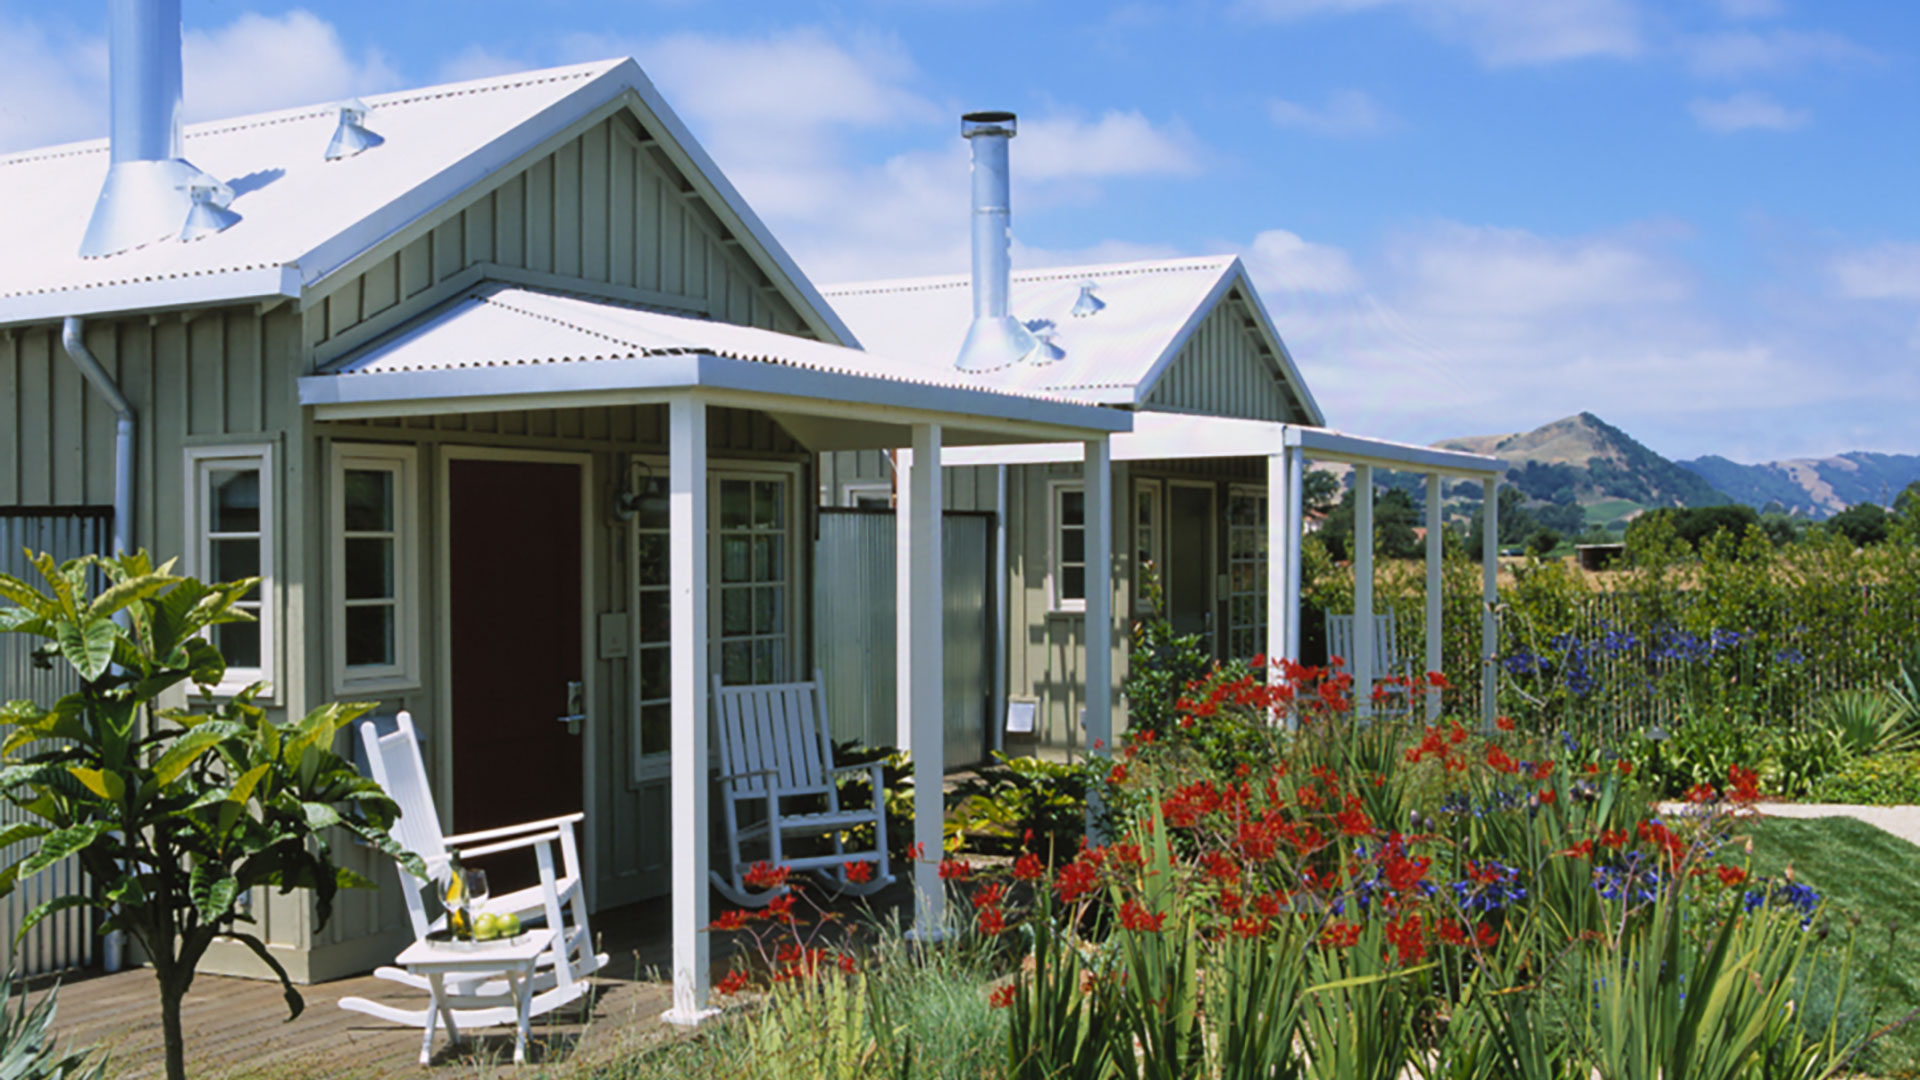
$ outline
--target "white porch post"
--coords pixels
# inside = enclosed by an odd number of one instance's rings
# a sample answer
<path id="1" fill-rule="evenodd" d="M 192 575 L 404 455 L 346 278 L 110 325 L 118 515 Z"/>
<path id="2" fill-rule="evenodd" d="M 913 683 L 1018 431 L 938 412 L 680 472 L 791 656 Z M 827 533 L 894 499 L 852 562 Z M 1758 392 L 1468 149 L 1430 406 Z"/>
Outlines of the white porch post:
<path id="1" fill-rule="evenodd" d="M 1498 476 L 1489 476 L 1483 482 L 1483 598 L 1481 655 L 1483 663 L 1482 680 L 1482 719 L 1487 730 L 1492 730 L 1497 711 L 1498 669 L 1495 659 L 1498 649 L 1498 628 L 1495 608 L 1498 600 Z"/>
<path id="2" fill-rule="evenodd" d="M 945 910 L 944 886 L 937 873 L 942 850 L 944 756 L 944 613 L 943 608 L 941 427 L 937 424 L 914 424 L 912 431 L 913 445 L 896 526 L 899 564 L 910 573 L 897 597 L 903 679 L 896 691 L 901 727 L 908 735 L 915 777 L 914 834 L 921 856 L 913 866 L 916 901 L 914 937 L 927 942 L 943 937 Z"/>
<path id="3" fill-rule="evenodd" d="M 1354 614 L 1351 657 L 1347 657 L 1357 711 L 1363 715 L 1370 713 L 1374 674 L 1373 581 L 1373 472 L 1371 465 L 1361 464 L 1354 467 L 1354 505 L 1355 513 L 1353 538 Z"/>
<path id="4" fill-rule="evenodd" d="M 670 537 L 669 546 L 671 653 L 671 861 L 673 969 L 673 1006 L 664 1017 L 671 1023 L 694 1025 L 717 1011 L 709 1008 L 709 937 L 703 932 L 709 921 L 707 574 L 707 446 L 705 401 L 691 395 L 679 395 L 669 402 Z"/>
<path id="5" fill-rule="evenodd" d="M 1085 651 L 1083 699 L 1086 723 L 1085 739 L 1090 758 L 1112 753 L 1112 717 L 1113 579 L 1111 554 L 1113 526 L 1112 467 L 1108 440 L 1104 437 L 1085 442 L 1083 477 L 1085 525 Z"/>
<path id="6" fill-rule="evenodd" d="M 1442 634 L 1443 627 L 1442 562 L 1442 477 L 1436 473 L 1428 473 L 1426 480 L 1426 539 L 1425 672 L 1441 672 L 1443 663 Z M 1442 704 L 1441 694 L 1429 686 L 1426 695 L 1426 713 L 1429 721 L 1438 719 Z"/>
<path id="7" fill-rule="evenodd" d="M 1287 656 L 1287 643 L 1297 609 L 1288 590 L 1288 572 L 1291 562 L 1289 550 L 1289 523 L 1294 496 L 1289 466 L 1291 453 L 1284 449 L 1267 457 L 1268 511 L 1266 525 L 1268 553 L 1267 564 L 1267 634 L 1263 647 L 1269 663 L 1269 676 L 1279 668 L 1278 660 Z"/>
<path id="8" fill-rule="evenodd" d="M 1287 458 L 1288 496 L 1285 542 L 1285 559 L 1286 569 L 1285 592 L 1289 609 L 1296 616 L 1289 620 L 1283 646 L 1285 658 L 1296 663 L 1300 660 L 1302 627 L 1300 623 L 1305 614 L 1301 610 L 1302 548 L 1304 540 L 1303 507 L 1304 503 L 1304 456 L 1299 447 L 1288 447 L 1285 453 Z"/>

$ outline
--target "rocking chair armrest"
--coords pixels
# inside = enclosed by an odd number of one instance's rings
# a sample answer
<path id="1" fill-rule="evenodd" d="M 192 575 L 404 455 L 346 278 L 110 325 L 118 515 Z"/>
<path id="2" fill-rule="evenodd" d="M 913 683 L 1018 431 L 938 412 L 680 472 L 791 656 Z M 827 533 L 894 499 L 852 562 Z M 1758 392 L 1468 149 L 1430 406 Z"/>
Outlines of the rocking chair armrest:
<path id="1" fill-rule="evenodd" d="M 583 811 L 562 816 L 452 835 L 443 836 L 443 843 L 454 846 L 463 844 L 497 839 L 518 834 L 542 831 L 554 831 L 558 826 L 575 824 L 585 820 Z"/>
<path id="2" fill-rule="evenodd" d="M 723 783 L 729 783 L 733 781 L 747 779 L 759 776 L 774 776 L 778 775 L 778 769 L 764 768 L 731 773 L 721 774 L 716 778 Z M 751 793 L 756 796 L 760 793 Z"/>
<path id="3" fill-rule="evenodd" d="M 511 850 L 550 844 L 557 841 L 562 837 L 558 830 L 543 833 L 531 834 L 469 848 L 462 849 L 460 853 L 464 858 L 475 858 Z"/>

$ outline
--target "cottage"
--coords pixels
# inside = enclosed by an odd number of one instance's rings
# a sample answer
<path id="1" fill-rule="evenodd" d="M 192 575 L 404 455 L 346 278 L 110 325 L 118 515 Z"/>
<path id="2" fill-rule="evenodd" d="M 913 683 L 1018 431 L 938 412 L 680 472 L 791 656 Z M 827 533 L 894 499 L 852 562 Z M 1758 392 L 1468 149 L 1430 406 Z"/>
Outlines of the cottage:
<path id="1" fill-rule="evenodd" d="M 1143 585 L 1149 564 L 1159 569 L 1167 617 L 1177 630 L 1203 635 L 1215 657 L 1299 656 L 1299 561 L 1303 459 L 1353 464 L 1361 533 L 1370 533 L 1374 467 L 1426 474 L 1429 580 L 1438 581 L 1442 476 L 1480 480 L 1491 520 L 1497 459 L 1333 432 L 1238 257 L 1185 258 L 1012 272 L 1003 255 L 1009 208 L 1009 147 L 1018 130 L 1012 113 L 981 113 L 962 121 L 973 150 L 974 261 L 972 274 L 823 286 L 822 292 L 868 348 L 880 355 L 950 361 L 980 386 L 1095 403 L 1134 415 L 1134 430 L 1111 441 L 1110 459 L 1089 465 L 1079 445 L 982 448 L 949 454 L 948 508 L 993 512 L 1002 525 L 995 578 L 997 655 L 992 717 L 1003 715 L 1008 698 L 1037 699 L 1041 750 L 1069 755 L 1095 742 L 1094 708 L 1083 688 L 1125 676 L 1127 634 L 1109 625 L 1105 659 L 1088 652 L 1099 574 L 1090 555 L 1105 538 L 1113 554 L 1112 611 L 1123 616 L 1149 612 Z M 838 453 L 823 459 L 820 497 L 829 506 L 883 503 L 897 462 L 882 453 Z M 1369 635 L 1360 635 L 1349 664 L 1359 686 L 1370 685 L 1376 669 Z M 1358 608 L 1372 608 L 1372 551 L 1361 545 L 1356 565 Z M 1439 633 L 1430 632 L 1426 671 L 1439 669 Z M 1110 493 L 1121 511 L 1110 519 L 1092 509 Z M 1431 632 L 1440 621 L 1437 586 L 1425 615 Z M 1484 553 L 1488 597 L 1493 596 L 1493 551 Z M 1487 653 L 1493 650 L 1491 611 L 1482 629 Z"/>
<path id="2" fill-rule="evenodd" d="M 0 226 L 0 508 L 25 520 L 111 506 L 111 547 L 183 556 L 187 571 L 219 580 L 258 574 L 254 624 L 220 628 L 230 685 L 267 681 L 272 708 L 294 715 L 331 698 L 372 700 L 419 723 L 435 801 L 457 831 L 584 808 L 588 895 L 601 908 L 672 889 L 677 1019 L 697 1019 L 707 995 L 708 846 L 671 841 L 708 833 L 708 672 L 734 683 L 795 679 L 810 668 L 811 492 L 822 451 L 914 448 L 907 486 L 921 495 L 900 538 L 901 558 L 931 584 L 899 596 L 905 728 L 940 710 L 939 487 L 942 448 L 1029 441 L 1106 444 L 1131 418 L 1084 403 L 975 385 L 943 363 L 887 362 L 854 348 L 855 340 L 630 59 L 579 65 L 180 127 L 179 0 L 143 0 L 113 9 L 113 138 L 0 157 L 0 200 L 20 209 Z M 344 896 L 323 930 L 300 895 L 252 897 L 259 933 L 297 980 L 320 981 L 387 962 L 409 938 L 397 890 Z M 254 971 L 255 960 L 240 949 L 209 956 L 207 970 Z M 392 869 L 364 848 L 347 856 L 354 870 L 390 881 Z M 931 865 L 919 868 L 932 920 L 941 918 Z M 919 756 L 937 793 L 938 740 Z"/>

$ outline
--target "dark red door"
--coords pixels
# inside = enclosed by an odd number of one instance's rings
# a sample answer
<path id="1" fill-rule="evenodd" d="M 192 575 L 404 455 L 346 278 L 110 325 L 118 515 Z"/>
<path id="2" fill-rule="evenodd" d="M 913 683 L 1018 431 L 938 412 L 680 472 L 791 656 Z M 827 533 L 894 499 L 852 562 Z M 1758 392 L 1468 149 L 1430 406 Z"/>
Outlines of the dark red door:
<path id="1" fill-rule="evenodd" d="M 557 719 L 568 713 L 568 683 L 582 679 L 581 476 L 577 465 L 517 461 L 455 460 L 450 462 L 449 521 L 454 830 L 461 833 L 583 810 L 581 739 Z"/>

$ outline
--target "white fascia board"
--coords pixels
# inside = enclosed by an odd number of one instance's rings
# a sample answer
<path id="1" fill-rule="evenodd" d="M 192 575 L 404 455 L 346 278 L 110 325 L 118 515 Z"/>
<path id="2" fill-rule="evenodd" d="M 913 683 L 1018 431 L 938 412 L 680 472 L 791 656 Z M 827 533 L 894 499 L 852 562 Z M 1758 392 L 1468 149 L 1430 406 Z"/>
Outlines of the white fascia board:
<path id="1" fill-rule="evenodd" d="M 1110 456 L 1115 461 L 1210 459 L 1271 456 L 1282 451 L 1289 425 L 1276 422 L 1152 412 L 1134 414 L 1134 430 L 1112 436 Z M 942 459 L 954 465 L 999 465 L 1077 462 L 1084 459 L 1084 446 L 1079 442 L 999 446 L 951 448 Z"/>
<path id="2" fill-rule="evenodd" d="M 557 399 L 625 392 L 641 395 L 696 386 L 699 378 L 699 357 L 690 355 L 587 361 L 308 376 L 298 379 L 300 404 L 317 408 L 319 419 L 476 410 L 480 400 L 515 400 L 520 408 L 557 407 Z M 440 403 L 453 403 L 452 410 Z"/>
<path id="3" fill-rule="evenodd" d="M 1240 265 L 1237 258 L 1226 266 L 1203 300 L 1190 311 L 1186 320 L 1168 343 L 1145 375 L 1131 387 L 1122 403 L 1136 406 L 1144 404 L 1159 380 L 1187 342 L 1233 283 L 1233 270 Z"/>
<path id="4" fill-rule="evenodd" d="M 770 275 L 812 330 L 830 343 L 860 348 L 857 338 L 727 178 L 638 65 L 629 59 L 608 73 L 624 78 L 671 139 L 663 148 L 687 160 L 677 163 L 718 209 L 724 209 L 723 220 L 730 216 L 729 227 L 748 234 L 778 272 Z"/>
<path id="5" fill-rule="evenodd" d="M 1254 286 L 1242 263 L 1237 257 L 1233 264 L 1233 274 L 1245 287 L 1245 292 L 1255 310 L 1260 331 L 1278 355 L 1288 384 L 1297 391 L 1308 412 L 1307 422 L 1315 426 L 1324 426 L 1326 422 L 1322 411 L 1284 342 L 1258 291 Z"/>
<path id="6" fill-rule="evenodd" d="M 192 274 L 25 295 L 0 300 L 0 326 L 56 321 L 71 316 L 115 315 L 130 312 L 152 312 L 300 297 L 301 285 L 300 272 L 295 266 L 266 266 L 213 274 Z"/>
<path id="7" fill-rule="evenodd" d="M 1501 460 L 1494 457 L 1366 438 L 1312 427 L 1289 426 L 1286 437 L 1287 444 L 1299 447 L 1314 460 L 1335 461 L 1402 471 L 1431 472 L 1480 478 L 1497 477 L 1506 467 Z"/>

